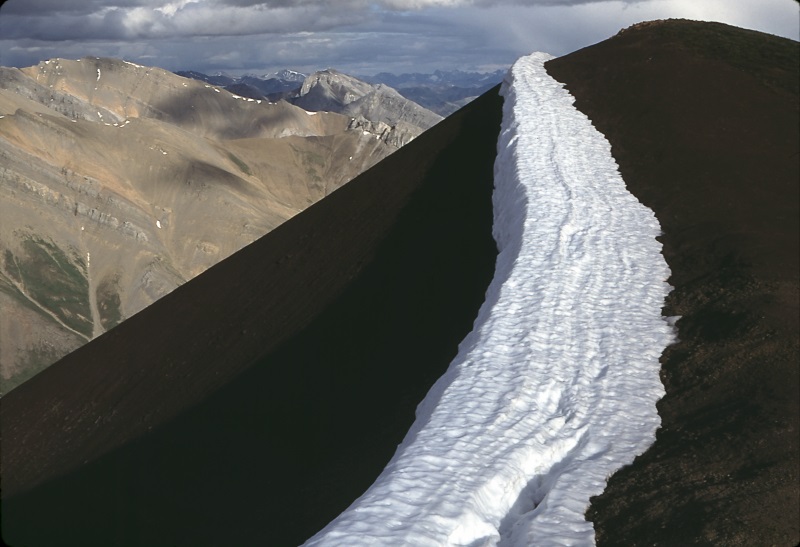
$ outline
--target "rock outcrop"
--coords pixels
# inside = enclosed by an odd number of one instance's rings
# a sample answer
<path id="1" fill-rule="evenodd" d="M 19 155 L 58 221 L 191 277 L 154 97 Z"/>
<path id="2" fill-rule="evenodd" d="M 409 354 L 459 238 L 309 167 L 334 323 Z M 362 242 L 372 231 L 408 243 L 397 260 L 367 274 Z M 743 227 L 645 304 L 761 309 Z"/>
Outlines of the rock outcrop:
<path id="1" fill-rule="evenodd" d="M 367 131 L 377 136 L 391 146 L 401 146 L 442 120 L 441 116 L 405 98 L 392 88 L 383 84 L 374 85 L 331 69 L 313 73 L 306 78 L 296 98 L 291 99 L 292 103 L 308 111 L 327 111 L 341 113 L 351 118 L 350 127 Z"/>

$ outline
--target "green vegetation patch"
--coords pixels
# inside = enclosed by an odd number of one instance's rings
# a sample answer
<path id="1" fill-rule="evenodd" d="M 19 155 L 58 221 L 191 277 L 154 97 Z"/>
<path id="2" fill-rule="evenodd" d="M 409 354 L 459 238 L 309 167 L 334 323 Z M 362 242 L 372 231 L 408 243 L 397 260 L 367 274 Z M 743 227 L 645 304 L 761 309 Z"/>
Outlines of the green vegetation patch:
<path id="1" fill-rule="evenodd" d="M 303 160 L 306 164 L 313 165 L 320 167 L 324 167 L 325 163 L 325 159 L 320 153 L 312 151 L 306 151 L 302 153 Z"/>
<path id="2" fill-rule="evenodd" d="M 14 259 L 18 281 L 29 296 L 60 319 L 65 325 L 91 338 L 93 330 L 89 300 L 89 287 L 86 270 L 86 262 L 74 251 L 71 257 L 51 241 L 35 236 L 27 236 L 22 243 L 23 253 Z M 6 271 L 14 271 L 14 267 L 10 267 L 6 263 Z"/>
<path id="3" fill-rule="evenodd" d="M 292 146 L 292 149 L 299 159 L 302 166 L 307 176 L 312 183 L 319 183 L 323 180 L 318 171 L 325 168 L 325 158 L 317 152 L 302 149 L 298 147 Z M 321 188 L 321 184 L 317 186 Z"/>
<path id="4" fill-rule="evenodd" d="M 229 158 L 242 172 L 251 177 L 252 173 L 247 164 L 235 155 L 229 151 L 226 152 Z"/>
<path id="5" fill-rule="evenodd" d="M 16 260 L 13 254 L 10 250 L 6 249 L 4 253 L 4 270 L 10 278 L 19 283 L 22 281 L 20 275 L 17 264 L 16 265 Z"/>

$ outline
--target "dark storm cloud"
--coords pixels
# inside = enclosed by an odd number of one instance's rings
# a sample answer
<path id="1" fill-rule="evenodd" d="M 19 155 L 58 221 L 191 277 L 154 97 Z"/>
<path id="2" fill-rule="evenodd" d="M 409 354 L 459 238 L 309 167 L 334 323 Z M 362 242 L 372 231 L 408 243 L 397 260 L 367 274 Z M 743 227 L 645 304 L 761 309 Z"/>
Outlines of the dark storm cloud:
<path id="1" fill-rule="evenodd" d="M 85 14 L 97 12 L 109 8 L 124 8 L 156 6 L 164 2 L 143 0 L 25 0 L 8 0 L 0 9 L 0 15 L 4 16 L 11 15 L 23 15 L 46 16 L 58 14 Z"/>
<path id="2" fill-rule="evenodd" d="M 43 41 L 133 39 L 159 39 L 183 36 L 240 36 L 300 32 L 316 32 L 340 28 L 345 29 L 368 22 L 377 23 L 391 13 L 419 13 L 437 9 L 458 9 L 504 5 L 533 6 L 584 4 L 599 0 L 337 0 L 323 2 L 312 0 L 28 0 L 9 0 L 0 11 L 0 35 L 4 39 L 34 39 Z"/>
<path id="3" fill-rule="evenodd" d="M 77 4 L 66 11 L 55 5 L 54 12 L 40 11 L 34 12 L 29 9 L 3 10 L 0 20 L 0 35 L 5 39 L 19 39 L 26 38 L 46 41 L 169 38 L 185 36 L 214 36 L 225 35 L 236 36 L 307 31 L 319 31 L 352 24 L 362 19 L 349 12 L 332 10 L 317 3 L 310 3 L 306 6 L 264 8 L 262 4 L 239 7 L 230 5 L 224 6 L 212 1 L 178 2 L 159 2 L 143 0 L 106 4 L 100 9 L 95 9 L 101 3 L 96 0 L 86 0 L 86 5 L 81 8 Z M 12 2 L 7 3 L 13 7 L 24 2 Z M 47 7 L 50 3 L 43 3 L 41 7 Z"/>

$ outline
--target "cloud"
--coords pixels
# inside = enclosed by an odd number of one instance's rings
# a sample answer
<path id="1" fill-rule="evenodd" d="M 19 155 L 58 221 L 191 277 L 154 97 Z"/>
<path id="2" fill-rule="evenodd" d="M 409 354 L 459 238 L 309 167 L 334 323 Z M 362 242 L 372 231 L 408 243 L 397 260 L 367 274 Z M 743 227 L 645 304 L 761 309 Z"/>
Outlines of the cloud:
<path id="1" fill-rule="evenodd" d="M 167 3 L 162 0 L 74 0 L 70 1 L 56 0 L 7 0 L 0 11 L 1 16 L 18 15 L 27 15 L 45 17 L 63 14 L 86 14 L 98 12 L 109 9 L 123 9 L 139 7 L 145 7 L 154 8 Z"/>
<path id="2" fill-rule="evenodd" d="M 719 21 L 798 39 L 798 4 L 787 0 L 640 0 L 333 0 L 325 2 L 314 0 L 69 0 L 9 0 L 0 10 L 0 65 L 26 66 L 48 57 L 114 56 L 175 70 L 180 69 L 245 71 L 284 68 L 311 70 L 328 66 L 362 74 L 383 71 L 404 71 L 507 66 L 521 55 L 538 50 L 560 55 L 606 38 L 629 25 L 643 20 L 672 17 Z"/>
<path id="3" fill-rule="evenodd" d="M 35 39 L 44 41 L 126 39 L 159 39 L 168 37 L 275 34 L 305 31 L 317 31 L 350 25 L 371 16 L 367 9 L 356 12 L 332 9 L 330 4 L 314 2 L 250 2 L 246 0 L 181 0 L 169 2 L 149 0 L 118 0 L 108 3 L 92 0 L 56 3 L 49 0 L 38 0 L 28 3 L 22 0 L 11 0 L 8 4 L 11 9 L 3 9 L 0 19 L 0 34 L 6 39 Z"/>

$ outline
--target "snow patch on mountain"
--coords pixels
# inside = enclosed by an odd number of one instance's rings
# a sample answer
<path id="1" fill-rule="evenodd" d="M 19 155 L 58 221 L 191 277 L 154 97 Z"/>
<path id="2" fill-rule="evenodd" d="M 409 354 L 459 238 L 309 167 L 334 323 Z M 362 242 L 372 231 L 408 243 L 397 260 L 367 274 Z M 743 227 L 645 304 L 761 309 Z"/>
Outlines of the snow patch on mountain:
<path id="1" fill-rule="evenodd" d="M 494 234 L 499 250 L 496 272 L 472 331 L 460 345 L 458 355 L 418 407 L 416 421 L 375 484 L 338 517 L 309 541 L 307 545 L 511 546 L 589 544 L 595 540 L 592 525 L 583 518 L 591 496 L 602 493 L 608 476 L 648 448 L 660 423 L 655 404 L 665 393 L 659 378 L 661 352 L 674 340 L 674 329 L 660 313 L 670 288 L 666 281 L 670 273 L 656 238 L 661 232 L 655 215 L 626 190 L 606 140 L 573 105 L 573 98 L 543 68 L 548 55 L 538 53 L 518 60 L 503 82 L 504 116 L 495 169 Z"/>

